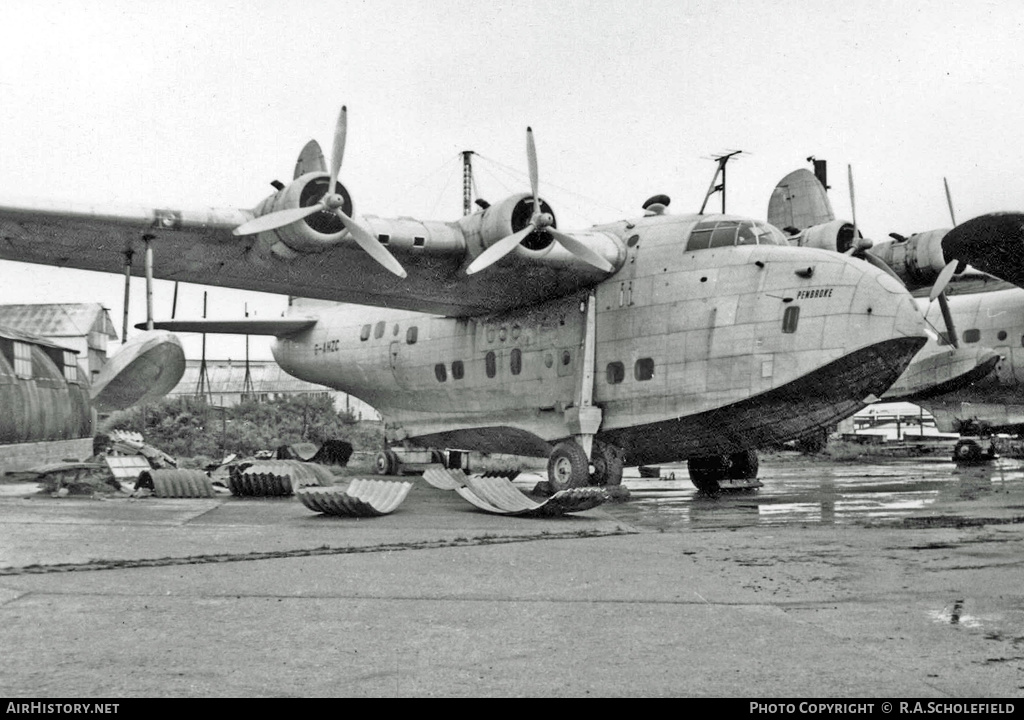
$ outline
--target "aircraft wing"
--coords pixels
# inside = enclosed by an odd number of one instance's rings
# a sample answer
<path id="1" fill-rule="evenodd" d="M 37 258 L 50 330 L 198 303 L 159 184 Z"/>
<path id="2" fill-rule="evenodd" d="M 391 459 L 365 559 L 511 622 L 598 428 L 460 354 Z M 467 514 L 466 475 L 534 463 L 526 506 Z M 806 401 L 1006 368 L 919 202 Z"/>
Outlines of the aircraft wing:
<path id="1" fill-rule="evenodd" d="M 237 237 L 232 231 L 262 213 L 259 209 L 177 208 L 83 205 L 43 201 L 0 201 L 0 259 L 123 274 L 129 261 L 132 275 L 143 276 L 146 242 L 152 247 L 154 278 L 457 316 L 484 314 L 554 298 L 594 286 L 620 267 L 626 256 L 620 239 L 594 231 L 572 234 L 574 239 L 587 244 L 616 267 L 609 272 L 580 261 L 556 243 L 539 253 L 518 248 L 482 272 L 468 276 L 465 271 L 470 262 L 482 253 L 487 243 L 481 228 L 488 222 L 481 212 L 474 222 L 422 222 L 409 218 L 390 220 L 365 216 L 360 222 L 409 272 L 403 279 L 386 270 L 343 229 L 330 236 L 309 231 L 310 221 L 301 220 L 288 227 Z"/>

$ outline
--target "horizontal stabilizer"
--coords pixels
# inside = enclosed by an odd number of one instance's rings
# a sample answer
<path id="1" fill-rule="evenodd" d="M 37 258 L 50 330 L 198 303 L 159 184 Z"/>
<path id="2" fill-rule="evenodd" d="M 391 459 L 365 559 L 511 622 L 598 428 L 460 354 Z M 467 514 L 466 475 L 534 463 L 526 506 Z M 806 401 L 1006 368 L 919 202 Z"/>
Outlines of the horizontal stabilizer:
<path id="1" fill-rule="evenodd" d="M 270 320 L 173 320 L 154 323 L 154 328 L 176 332 L 188 332 L 218 334 L 263 335 L 282 337 L 294 334 L 312 328 L 318 320 L 311 318 L 282 318 Z M 135 326 L 140 329 L 145 329 L 145 324 L 141 323 Z"/>

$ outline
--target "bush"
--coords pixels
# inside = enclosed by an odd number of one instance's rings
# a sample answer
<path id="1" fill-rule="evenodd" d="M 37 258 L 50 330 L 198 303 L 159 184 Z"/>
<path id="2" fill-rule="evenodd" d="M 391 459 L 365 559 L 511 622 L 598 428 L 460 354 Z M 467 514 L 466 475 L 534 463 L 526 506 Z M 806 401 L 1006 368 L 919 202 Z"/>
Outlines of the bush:
<path id="1" fill-rule="evenodd" d="M 189 458 L 200 456 L 219 458 L 229 453 L 250 455 L 261 449 L 273 449 L 280 445 L 307 442 L 319 445 L 328 439 L 342 439 L 352 443 L 356 450 L 375 451 L 383 446 L 383 431 L 381 423 L 369 421 L 357 422 L 351 414 L 335 411 L 331 397 L 292 396 L 266 402 L 245 401 L 236 406 L 224 408 L 209 405 L 203 398 L 185 397 L 163 400 L 157 403 L 114 413 L 100 425 L 100 433 L 108 433 L 114 430 L 126 430 L 141 433 L 148 443 L 173 456 Z"/>

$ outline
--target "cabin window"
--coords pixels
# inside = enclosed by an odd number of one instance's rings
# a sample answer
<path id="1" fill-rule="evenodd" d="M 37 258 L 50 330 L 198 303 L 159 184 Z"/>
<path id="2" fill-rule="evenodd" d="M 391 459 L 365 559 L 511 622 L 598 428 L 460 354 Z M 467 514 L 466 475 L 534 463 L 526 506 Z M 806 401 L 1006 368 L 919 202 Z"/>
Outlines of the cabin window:
<path id="1" fill-rule="evenodd" d="M 398 336 L 400 329 L 399 324 L 396 323 L 393 327 L 393 331 L 392 332 L 393 336 Z"/>
<path id="2" fill-rule="evenodd" d="M 32 377 L 31 346 L 25 343 L 15 341 L 13 344 L 14 354 L 14 368 L 16 376 L 27 379 Z"/>
<path id="3" fill-rule="evenodd" d="M 737 225 L 730 226 L 723 223 L 712 232 L 709 247 L 713 248 L 720 247 L 730 247 L 736 244 Z"/>
<path id="4" fill-rule="evenodd" d="M 425 237 L 419 236 L 414 236 L 413 241 L 413 247 L 425 247 Z"/>
<path id="5" fill-rule="evenodd" d="M 66 380 L 71 383 L 77 383 L 78 381 L 77 362 L 75 353 L 70 351 L 63 351 L 63 373 Z"/>
<path id="6" fill-rule="evenodd" d="M 462 360 L 457 360 L 452 362 L 452 375 L 453 379 L 458 380 L 462 379 L 464 376 L 464 364 Z"/>
<path id="7" fill-rule="evenodd" d="M 1007 332 L 1002 330 L 997 334 L 998 341 L 1005 341 L 1007 337 Z"/>
<path id="8" fill-rule="evenodd" d="M 637 381 L 646 381 L 652 379 L 654 376 L 654 370 L 655 366 L 652 358 L 642 358 L 637 360 L 634 367 L 634 376 Z"/>
<path id="9" fill-rule="evenodd" d="M 436 379 L 440 382 L 445 382 L 447 379 L 447 372 L 445 364 L 441 363 L 435 365 L 435 375 Z"/>
<path id="10" fill-rule="evenodd" d="M 551 353 L 546 353 L 544 359 L 544 363 L 546 367 L 550 369 L 553 365 L 553 357 Z M 1024 345 L 1024 337 L 1022 337 L 1022 345 Z"/>
<path id="11" fill-rule="evenodd" d="M 520 348 L 516 348 L 511 351 L 510 362 L 511 375 L 520 375 L 522 368 L 522 357 Z"/>
<path id="12" fill-rule="evenodd" d="M 563 366 L 568 366 L 571 364 L 572 360 L 571 352 L 568 350 L 563 350 L 561 360 Z"/>
<path id="13" fill-rule="evenodd" d="M 390 235 L 386 234 L 378 234 L 378 241 L 383 245 L 387 245 L 390 240 Z"/>
<path id="14" fill-rule="evenodd" d="M 494 378 L 496 375 L 497 366 L 496 361 L 496 356 L 494 352 L 490 350 L 485 357 L 485 367 L 487 378 Z"/>
<path id="15" fill-rule="evenodd" d="M 965 331 L 963 335 L 963 339 L 965 343 L 977 343 L 980 339 L 980 329 L 970 329 Z"/>
<path id="16" fill-rule="evenodd" d="M 946 346 L 951 344 L 949 334 L 947 331 L 942 331 L 938 333 L 938 338 L 937 345 L 942 346 Z M 1024 345 L 1024 338 L 1022 338 L 1022 345 Z"/>
<path id="17" fill-rule="evenodd" d="M 783 318 L 782 331 L 784 333 L 795 333 L 798 325 L 800 310 L 799 306 L 790 306 L 785 309 Z"/>
<path id="18" fill-rule="evenodd" d="M 418 326 L 412 326 L 407 329 L 406 340 L 407 344 L 416 344 L 418 337 Z"/>
<path id="19" fill-rule="evenodd" d="M 369 339 L 371 331 L 371 324 L 367 324 L 362 327 L 360 337 L 360 341 L 365 341 Z"/>
<path id="20" fill-rule="evenodd" d="M 710 227 L 703 227 L 700 226 L 691 233 L 687 246 L 687 251 L 701 250 L 708 248 L 712 230 Z"/>
<path id="21" fill-rule="evenodd" d="M 625 374 L 624 363 L 616 361 L 608 364 L 606 368 L 606 380 L 608 384 L 618 384 L 623 382 Z"/>
<path id="22" fill-rule="evenodd" d="M 757 245 L 757 237 L 752 226 L 746 223 L 744 223 L 739 226 L 737 240 L 737 245 Z"/>
<path id="23" fill-rule="evenodd" d="M 379 339 L 383 337 L 386 325 L 385 321 L 379 321 L 376 325 L 374 331 L 374 338 Z"/>

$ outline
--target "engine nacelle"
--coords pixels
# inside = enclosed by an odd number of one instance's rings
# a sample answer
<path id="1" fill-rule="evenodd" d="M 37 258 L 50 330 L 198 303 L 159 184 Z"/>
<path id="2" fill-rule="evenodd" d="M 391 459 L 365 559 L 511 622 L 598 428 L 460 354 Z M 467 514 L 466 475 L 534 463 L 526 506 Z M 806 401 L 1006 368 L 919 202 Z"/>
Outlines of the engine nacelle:
<path id="1" fill-rule="evenodd" d="M 326 211 L 314 214 L 302 220 L 266 233 L 274 238 L 275 244 L 279 239 L 290 250 L 301 254 L 318 253 L 339 243 L 346 234 L 346 229 L 335 213 Z M 329 175 L 322 172 L 311 172 L 297 178 L 283 190 L 265 199 L 254 210 L 257 217 L 273 212 L 314 205 L 322 198 L 330 181 Z M 337 183 L 335 191 L 344 198 L 343 212 L 352 217 L 353 203 L 347 190 L 341 183 Z"/>
<path id="2" fill-rule="evenodd" d="M 887 240 L 874 244 L 870 252 L 885 263 L 902 279 L 909 289 L 931 286 L 937 279 L 939 274 L 948 262 L 943 251 L 942 242 L 949 229 L 937 229 L 915 234 L 903 240 Z"/>
<path id="3" fill-rule="evenodd" d="M 854 236 L 854 225 L 846 220 L 834 220 L 830 222 L 806 228 L 798 234 L 789 239 L 799 246 L 827 250 L 840 253 L 845 252 L 853 246 Z M 863 238 L 858 230 L 857 236 Z"/>
<path id="4" fill-rule="evenodd" d="M 487 208 L 480 219 L 480 240 L 485 249 L 504 238 L 521 230 L 529 224 L 534 214 L 533 196 L 527 193 L 522 193 L 505 199 Z M 553 239 L 548 233 L 534 232 L 529 235 L 520 243 L 520 247 L 534 251 L 543 250 L 553 243 Z M 540 197 L 541 212 L 549 214 L 554 218 L 553 209 Z M 551 227 L 557 227 L 557 223 L 553 221 Z"/>

